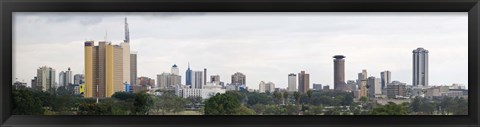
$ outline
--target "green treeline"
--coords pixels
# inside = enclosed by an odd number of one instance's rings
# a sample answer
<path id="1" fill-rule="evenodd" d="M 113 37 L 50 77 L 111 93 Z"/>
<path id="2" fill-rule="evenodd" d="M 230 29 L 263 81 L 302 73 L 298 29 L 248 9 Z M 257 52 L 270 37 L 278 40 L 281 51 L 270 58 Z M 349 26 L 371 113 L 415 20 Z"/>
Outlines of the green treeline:
<path id="1" fill-rule="evenodd" d="M 20 115 L 468 115 L 468 103 L 466 99 L 462 98 L 457 98 L 445 97 L 429 99 L 420 97 L 413 98 L 410 102 L 406 102 L 401 104 L 390 103 L 382 105 L 372 101 L 365 97 L 360 98 L 358 101 L 354 101 L 353 94 L 346 92 L 324 91 L 309 91 L 306 93 L 292 92 L 294 93 L 284 92 L 260 93 L 244 91 L 228 91 L 223 94 L 217 94 L 207 99 L 203 99 L 200 97 L 181 98 L 176 96 L 173 91 L 167 91 L 159 90 L 160 95 L 152 95 L 144 92 L 136 93 L 117 92 L 110 98 L 99 98 L 97 103 L 97 98 L 85 98 L 78 96 L 74 96 L 73 92 L 61 87 L 54 91 L 58 94 L 51 94 L 47 92 L 38 91 L 28 88 L 17 88 L 12 90 L 13 114 Z"/>

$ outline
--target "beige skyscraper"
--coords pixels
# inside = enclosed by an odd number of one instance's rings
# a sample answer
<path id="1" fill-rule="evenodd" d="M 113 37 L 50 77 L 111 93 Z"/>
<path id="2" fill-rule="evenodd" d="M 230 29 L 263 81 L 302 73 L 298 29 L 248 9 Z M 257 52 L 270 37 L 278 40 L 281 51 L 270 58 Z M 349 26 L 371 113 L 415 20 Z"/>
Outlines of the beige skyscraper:
<path id="1" fill-rule="evenodd" d="M 131 67 L 130 64 L 130 46 L 128 42 L 124 42 L 120 44 L 121 47 L 123 51 L 122 50 L 123 56 L 122 54 L 123 59 L 122 57 L 123 63 L 123 67 L 122 67 L 124 71 L 123 72 L 123 80 L 125 80 L 121 82 L 126 82 L 130 84 L 131 84 L 130 67 Z"/>
<path id="2" fill-rule="evenodd" d="M 306 93 L 309 89 L 309 74 L 305 73 L 305 71 L 300 71 L 302 72 L 298 73 L 298 92 L 302 93 Z"/>
<path id="3" fill-rule="evenodd" d="M 123 81 L 124 81 L 124 77 L 123 54 L 123 50 L 121 46 L 117 45 L 113 45 L 104 41 L 100 42 L 98 46 L 94 46 L 94 41 L 86 41 L 85 44 L 85 90 L 84 97 L 110 97 L 115 92 L 121 91 L 125 91 Z M 130 79 L 130 77 L 127 78 Z"/>
<path id="4" fill-rule="evenodd" d="M 43 66 L 38 69 L 37 70 L 37 79 L 35 80 L 36 84 L 31 86 L 35 88 L 35 89 L 53 93 L 54 89 L 56 88 L 55 83 L 55 69 L 45 66 Z"/>
<path id="5" fill-rule="evenodd" d="M 361 97 L 365 96 L 366 98 L 367 94 L 367 87 L 366 89 L 367 81 L 367 72 L 366 70 L 362 70 L 362 72 L 360 73 L 358 73 L 358 80 L 357 80 L 359 91 L 359 96 Z"/>

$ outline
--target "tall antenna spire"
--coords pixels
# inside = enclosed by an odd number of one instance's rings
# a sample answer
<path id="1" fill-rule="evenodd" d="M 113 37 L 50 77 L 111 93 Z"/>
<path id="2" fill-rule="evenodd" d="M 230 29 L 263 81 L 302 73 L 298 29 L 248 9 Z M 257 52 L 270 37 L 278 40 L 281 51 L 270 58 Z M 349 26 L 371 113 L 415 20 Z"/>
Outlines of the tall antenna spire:
<path id="1" fill-rule="evenodd" d="M 124 42 L 129 43 L 130 42 L 129 33 L 129 29 L 127 21 L 127 19 L 125 16 L 125 38 Z"/>
<path id="2" fill-rule="evenodd" d="M 190 68 L 190 65 L 188 61 L 188 68 Z"/>

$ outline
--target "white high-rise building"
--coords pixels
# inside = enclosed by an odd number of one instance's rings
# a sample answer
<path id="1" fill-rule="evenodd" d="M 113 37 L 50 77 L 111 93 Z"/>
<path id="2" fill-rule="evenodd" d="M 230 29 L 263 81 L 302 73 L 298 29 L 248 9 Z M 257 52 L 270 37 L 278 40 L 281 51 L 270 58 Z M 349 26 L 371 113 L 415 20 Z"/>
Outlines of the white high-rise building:
<path id="1" fill-rule="evenodd" d="M 368 97 L 370 98 L 374 98 L 378 96 L 376 95 L 380 95 L 382 94 L 381 83 L 380 78 L 370 77 L 368 77 L 367 81 L 368 93 Z"/>
<path id="2" fill-rule="evenodd" d="M 174 64 L 171 69 L 171 73 L 175 75 L 179 75 L 179 70 L 176 64 Z"/>
<path id="3" fill-rule="evenodd" d="M 201 71 L 192 71 L 191 75 L 192 87 L 193 88 L 201 89 L 203 85 L 203 72 Z"/>
<path id="4" fill-rule="evenodd" d="M 275 84 L 271 82 L 266 83 L 263 81 L 262 80 L 259 84 L 259 92 L 261 93 L 270 92 L 274 92 L 275 90 Z"/>
<path id="5" fill-rule="evenodd" d="M 61 86 L 65 86 L 65 75 L 66 75 L 64 71 L 60 71 L 62 72 L 59 72 L 59 83 L 58 81 L 59 87 Z"/>
<path id="6" fill-rule="evenodd" d="M 59 86 L 57 87 L 64 86 L 68 86 L 69 84 L 73 84 L 72 76 L 72 72 L 70 68 L 69 67 L 67 71 L 61 71 L 59 74 L 59 83 L 58 81 L 59 85 L 58 83 Z"/>
<path id="7" fill-rule="evenodd" d="M 428 86 L 428 55 L 429 51 L 420 47 L 412 51 L 413 55 L 413 81 L 412 85 L 415 86 Z"/>
<path id="8" fill-rule="evenodd" d="M 287 91 L 289 92 L 293 92 L 297 91 L 297 86 L 296 75 L 294 73 L 290 73 L 288 76 L 288 84 Z"/>

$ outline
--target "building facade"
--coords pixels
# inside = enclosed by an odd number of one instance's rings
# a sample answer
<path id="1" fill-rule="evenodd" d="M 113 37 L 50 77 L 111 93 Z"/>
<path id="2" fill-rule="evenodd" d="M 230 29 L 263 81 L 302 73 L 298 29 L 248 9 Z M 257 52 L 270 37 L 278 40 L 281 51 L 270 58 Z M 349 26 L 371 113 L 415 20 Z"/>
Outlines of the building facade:
<path id="1" fill-rule="evenodd" d="M 192 71 L 191 80 L 192 78 L 192 88 L 193 88 L 201 89 L 202 88 L 204 83 L 203 80 L 204 76 L 203 78 L 203 72 L 201 71 Z"/>
<path id="2" fill-rule="evenodd" d="M 215 84 L 220 85 L 221 80 L 220 82 L 220 76 L 218 75 L 211 75 L 210 78 L 210 82 L 213 83 L 217 83 Z"/>
<path id="3" fill-rule="evenodd" d="M 396 98 L 407 97 L 406 83 L 403 83 L 396 81 L 393 82 L 387 85 L 386 90 L 387 88 L 387 97 L 390 98 Z"/>
<path id="4" fill-rule="evenodd" d="M 288 84 L 287 91 L 289 92 L 293 92 L 297 91 L 297 80 L 296 82 L 297 77 L 296 74 L 292 73 L 288 74 Z"/>
<path id="5" fill-rule="evenodd" d="M 237 84 L 246 85 L 246 77 L 243 73 L 237 72 L 231 76 L 231 84 Z"/>
<path id="6" fill-rule="evenodd" d="M 380 78 L 370 77 L 368 77 L 367 82 L 368 94 L 366 95 L 370 98 L 374 98 L 380 95 L 382 95 L 381 84 Z"/>
<path id="7" fill-rule="evenodd" d="M 173 73 L 163 73 L 159 75 L 157 75 L 157 87 L 161 89 L 172 89 L 177 85 L 181 85 L 181 76 L 172 74 Z"/>
<path id="8" fill-rule="evenodd" d="M 132 86 L 136 85 L 137 75 L 137 53 L 135 52 L 131 52 L 130 57 L 130 75 L 131 79 L 130 77 L 131 84 Z"/>
<path id="9" fill-rule="evenodd" d="M 391 83 L 391 72 L 387 70 L 388 71 L 385 71 L 381 72 L 381 79 L 382 89 L 385 89 L 387 85 Z"/>
<path id="10" fill-rule="evenodd" d="M 428 86 L 428 55 L 429 51 L 423 48 L 418 48 L 412 51 L 413 55 L 413 81 L 412 85 L 415 86 Z"/>
<path id="11" fill-rule="evenodd" d="M 82 74 L 75 74 L 74 77 L 74 84 L 82 84 L 84 81 L 84 75 Z"/>
<path id="12" fill-rule="evenodd" d="M 310 85 L 309 78 L 309 74 L 305 73 L 305 71 L 300 71 L 302 72 L 298 73 L 298 92 L 302 93 L 306 93 L 309 89 L 309 83 Z"/>
<path id="13" fill-rule="evenodd" d="M 362 72 L 360 73 L 358 73 L 358 77 L 357 82 L 358 86 L 357 86 L 359 89 L 359 97 L 366 97 L 367 95 L 367 72 L 366 70 L 362 70 Z"/>
<path id="14" fill-rule="evenodd" d="M 322 84 L 315 84 L 314 82 L 313 86 L 313 90 L 322 90 Z"/>
<path id="15" fill-rule="evenodd" d="M 94 46 L 94 41 L 86 41 L 85 44 L 85 88 L 84 97 L 90 98 L 91 97 L 110 97 L 115 92 L 125 91 L 124 82 L 129 80 L 124 80 L 123 50 L 121 46 L 117 45 L 113 45 L 104 41 L 99 42 L 98 46 Z"/>
<path id="16" fill-rule="evenodd" d="M 188 62 L 188 67 L 186 71 L 185 78 L 186 76 L 186 85 L 189 85 L 191 88 L 192 82 L 192 76 L 191 78 L 192 74 L 192 69 L 191 71 L 190 66 Z"/>
<path id="17" fill-rule="evenodd" d="M 45 92 L 49 92 L 53 93 L 54 92 L 56 88 L 55 77 L 55 69 L 45 66 L 43 66 L 38 69 L 37 70 L 37 77 L 36 81 L 35 86 L 31 86 L 34 88 L 38 90 L 45 91 Z"/>
<path id="18" fill-rule="evenodd" d="M 271 82 L 266 83 L 263 81 L 262 80 L 259 84 L 259 92 L 262 93 L 269 92 L 271 93 L 275 91 L 275 84 Z"/>
<path id="19" fill-rule="evenodd" d="M 335 55 L 334 57 L 333 55 L 334 61 L 334 90 L 341 91 L 348 91 L 350 90 L 348 86 L 346 85 L 345 80 L 345 56 L 341 55 Z"/>

